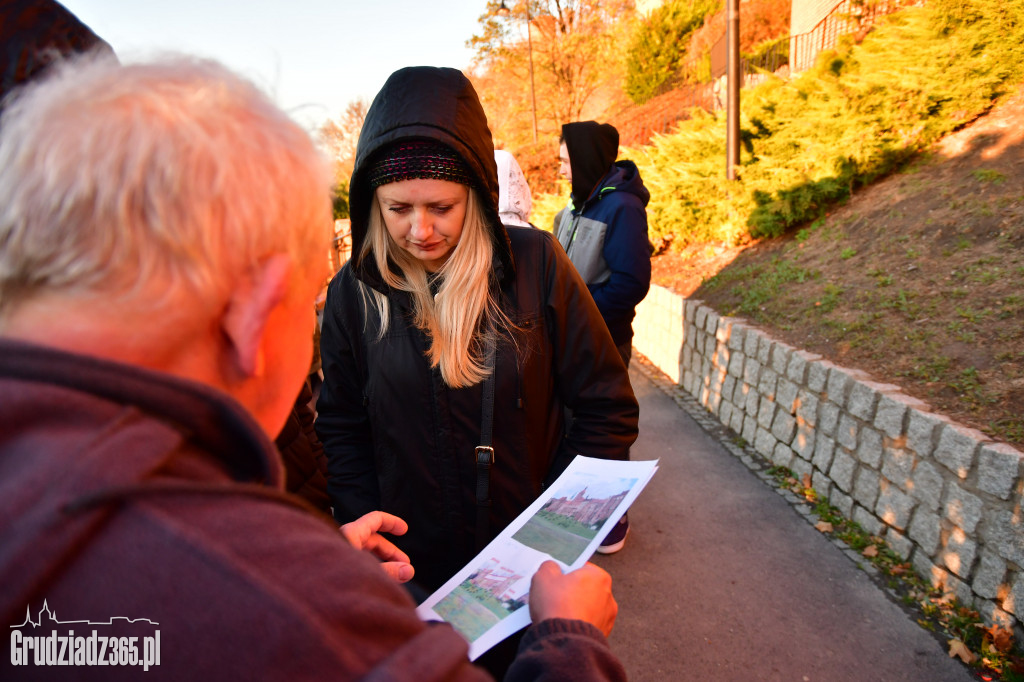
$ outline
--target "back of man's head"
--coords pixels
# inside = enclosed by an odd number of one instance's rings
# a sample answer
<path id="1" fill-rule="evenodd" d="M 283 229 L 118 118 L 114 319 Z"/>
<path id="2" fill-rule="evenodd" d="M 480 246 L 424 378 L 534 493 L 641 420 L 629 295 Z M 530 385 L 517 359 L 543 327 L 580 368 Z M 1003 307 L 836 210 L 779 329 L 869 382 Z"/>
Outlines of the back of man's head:
<path id="1" fill-rule="evenodd" d="M 40 296 L 118 302 L 137 300 L 152 309 L 184 290 L 195 299 L 215 299 L 256 263 L 273 253 L 287 254 L 298 264 L 325 253 L 330 226 L 329 170 L 307 134 L 251 84 L 215 63 L 179 57 L 152 63 L 120 65 L 112 58 L 92 57 L 57 66 L 40 82 L 24 87 L 4 111 L 0 129 L 0 322 L 14 309 Z"/>

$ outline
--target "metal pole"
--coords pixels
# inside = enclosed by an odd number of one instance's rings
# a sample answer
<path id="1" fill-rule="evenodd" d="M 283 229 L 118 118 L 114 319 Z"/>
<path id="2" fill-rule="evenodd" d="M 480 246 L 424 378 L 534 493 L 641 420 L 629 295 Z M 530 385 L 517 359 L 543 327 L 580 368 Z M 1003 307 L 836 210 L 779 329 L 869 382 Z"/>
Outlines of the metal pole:
<path id="1" fill-rule="evenodd" d="M 526 0 L 527 25 L 528 35 L 529 68 L 530 78 L 532 106 L 534 144 L 538 143 L 538 132 L 537 113 L 534 78 L 534 71 L 532 54 L 531 19 L 529 7 L 530 0 Z"/>
<path id="2" fill-rule="evenodd" d="M 736 168 L 740 161 L 739 141 L 740 124 L 739 126 L 740 101 L 739 0 L 728 0 L 728 31 L 727 44 L 728 56 L 727 79 L 728 83 L 727 104 L 727 179 L 732 180 L 736 179 Z"/>

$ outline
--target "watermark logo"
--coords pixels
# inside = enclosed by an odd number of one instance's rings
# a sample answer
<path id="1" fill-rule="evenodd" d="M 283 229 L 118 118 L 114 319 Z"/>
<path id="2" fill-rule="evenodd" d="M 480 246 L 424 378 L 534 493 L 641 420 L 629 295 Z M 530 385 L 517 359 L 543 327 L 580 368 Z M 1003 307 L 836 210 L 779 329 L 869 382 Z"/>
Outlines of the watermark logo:
<path id="1" fill-rule="evenodd" d="M 111 617 L 106 621 L 76 620 L 61 621 L 45 602 L 33 620 L 30 606 L 26 606 L 26 616 L 23 623 L 11 626 L 11 665 L 16 666 L 141 666 L 145 672 L 152 666 L 160 666 L 160 636 L 159 623 L 146 618 Z M 126 631 L 127 625 L 133 636 L 118 636 Z M 153 634 L 138 635 L 142 630 Z"/>

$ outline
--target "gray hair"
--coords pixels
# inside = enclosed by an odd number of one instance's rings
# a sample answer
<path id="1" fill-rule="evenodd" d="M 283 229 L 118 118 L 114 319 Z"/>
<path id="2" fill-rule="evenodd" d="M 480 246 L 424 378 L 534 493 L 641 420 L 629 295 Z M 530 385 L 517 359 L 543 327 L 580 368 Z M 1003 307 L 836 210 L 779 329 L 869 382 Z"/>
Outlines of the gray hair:
<path id="1" fill-rule="evenodd" d="M 59 65 L 49 76 L 21 91 L 4 113 L 0 127 L 0 316 L 20 302 L 42 293 L 99 294 L 122 298 L 154 290 L 167 291 L 184 285 L 200 296 L 226 290 L 238 275 L 272 253 L 287 253 L 298 263 L 326 254 L 330 228 L 329 167 L 307 134 L 252 84 L 212 61 L 169 56 L 150 63 L 121 65 L 109 58 L 94 56 Z"/>

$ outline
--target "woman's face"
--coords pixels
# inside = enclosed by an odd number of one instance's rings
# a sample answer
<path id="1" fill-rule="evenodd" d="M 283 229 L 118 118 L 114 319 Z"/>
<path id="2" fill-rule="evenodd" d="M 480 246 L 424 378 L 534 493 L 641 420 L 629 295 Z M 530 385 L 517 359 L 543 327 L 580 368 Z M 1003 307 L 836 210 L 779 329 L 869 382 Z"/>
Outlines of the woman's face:
<path id="1" fill-rule="evenodd" d="M 376 195 L 388 232 L 397 244 L 423 263 L 427 271 L 435 272 L 445 263 L 460 240 L 467 207 L 469 187 L 458 183 L 436 179 L 410 179 L 386 184 L 376 188 Z"/>

